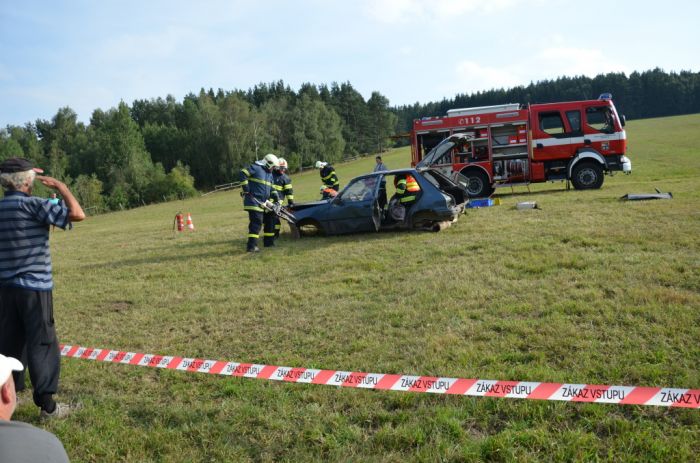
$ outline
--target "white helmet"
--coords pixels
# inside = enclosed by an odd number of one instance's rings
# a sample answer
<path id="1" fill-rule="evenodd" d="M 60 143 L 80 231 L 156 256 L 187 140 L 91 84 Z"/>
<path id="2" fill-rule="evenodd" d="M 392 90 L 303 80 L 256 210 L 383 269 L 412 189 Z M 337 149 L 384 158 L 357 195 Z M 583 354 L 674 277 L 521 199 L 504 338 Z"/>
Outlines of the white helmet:
<path id="1" fill-rule="evenodd" d="M 327 163 L 321 161 L 317 161 L 315 164 L 315 168 L 320 169 L 324 167 Z"/>
<path id="2" fill-rule="evenodd" d="M 263 159 L 266 167 L 269 169 L 271 169 L 279 165 L 279 161 L 277 157 L 273 154 L 269 154 L 265 155 Z"/>
<path id="3" fill-rule="evenodd" d="M 281 169 L 287 169 L 288 167 L 287 161 L 283 158 L 280 157 L 278 160 L 278 167 Z"/>

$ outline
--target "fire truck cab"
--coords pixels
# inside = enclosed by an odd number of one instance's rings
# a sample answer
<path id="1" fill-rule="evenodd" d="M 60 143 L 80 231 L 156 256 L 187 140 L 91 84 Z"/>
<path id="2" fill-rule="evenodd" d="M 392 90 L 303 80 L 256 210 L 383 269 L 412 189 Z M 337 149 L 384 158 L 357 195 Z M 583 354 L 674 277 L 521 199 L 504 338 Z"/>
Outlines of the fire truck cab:
<path id="1" fill-rule="evenodd" d="M 528 105 L 510 104 L 449 110 L 445 117 L 429 117 L 415 120 L 411 136 L 413 166 L 438 168 L 444 173 L 465 183 L 470 197 L 485 197 L 491 195 L 495 188 L 549 181 L 570 181 L 576 189 L 596 189 L 602 186 L 605 173 L 612 174 L 618 171 L 631 173 L 631 163 L 626 154 L 627 147 L 624 116 L 619 117 L 610 94 L 603 94 L 596 100 Z"/>

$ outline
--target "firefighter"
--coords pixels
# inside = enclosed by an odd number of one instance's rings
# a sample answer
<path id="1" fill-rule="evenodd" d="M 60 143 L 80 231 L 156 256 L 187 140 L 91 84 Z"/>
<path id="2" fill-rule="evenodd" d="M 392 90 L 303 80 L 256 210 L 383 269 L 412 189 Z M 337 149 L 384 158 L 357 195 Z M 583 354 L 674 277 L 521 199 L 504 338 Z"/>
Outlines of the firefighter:
<path id="1" fill-rule="evenodd" d="M 402 205 L 408 209 L 415 203 L 420 195 L 421 190 L 415 178 L 410 174 L 396 176 L 394 180 L 394 184 L 396 188 L 396 197 Z"/>
<path id="2" fill-rule="evenodd" d="M 397 202 L 404 208 L 404 221 L 408 216 L 408 211 L 412 205 L 416 203 L 421 193 L 420 187 L 415 178 L 410 174 L 405 174 L 403 175 L 397 175 L 394 179 L 394 185 L 396 189 L 395 200 Z"/>
<path id="3" fill-rule="evenodd" d="M 320 176 L 324 186 L 323 193 L 323 199 L 327 199 L 335 196 L 324 190 L 331 189 L 337 193 L 339 190 L 339 180 L 332 165 L 326 162 L 316 161 L 315 167 L 320 170 Z"/>
<path id="4" fill-rule="evenodd" d="M 270 205 L 269 198 L 278 199 L 278 192 L 274 189 L 272 172 L 279 162 L 277 157 L 273 154 L 267 154 L 263 159 L 256 161 L 248 167 L 241 170 L 240 176 L 242 189 L 241 195 L 244 199 L 244 210 L 248 211 L 249 221 L 247 247 L 247 252 L 260 252 L 257 245 L 264 219 L 265 204 Z M 274 221 L 267 219 L 264 225 L 264 238 L 263 242 L 266 247 L 274 245 Z"/>
<path id="5" fill-rule="evenodd" d="M 273 180 L 274 188 L 278 194 L 280 203 L 283 203 L 285 198 L 287 199 L 287 205 L 293 207 L 294 203 L 293 189 L 291 180 L 287 173 L 288 164 L 284 158 L 279 158 L 278 166 L 273 171 Z M 276 240 L 279 236 L 281 228 L 281 224 L 280 219 L 277 215 L 273 215 L 274 223 L 274 237 Z"/>

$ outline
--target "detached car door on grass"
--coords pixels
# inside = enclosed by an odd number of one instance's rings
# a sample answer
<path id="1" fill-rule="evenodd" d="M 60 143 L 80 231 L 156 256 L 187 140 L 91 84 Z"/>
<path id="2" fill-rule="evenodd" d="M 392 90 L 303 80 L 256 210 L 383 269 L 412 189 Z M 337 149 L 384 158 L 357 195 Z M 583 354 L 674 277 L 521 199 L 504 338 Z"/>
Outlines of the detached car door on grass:
<path id="1" fill-rule="evenodd" d="M 332 199 L 323 226 L 329 233 L 334 234 L 374 231 L 379 229 L 380 221 L 378 201 L 379 175 L 367 177 L 361 177 L 354 180 L 337 196 Z"/>

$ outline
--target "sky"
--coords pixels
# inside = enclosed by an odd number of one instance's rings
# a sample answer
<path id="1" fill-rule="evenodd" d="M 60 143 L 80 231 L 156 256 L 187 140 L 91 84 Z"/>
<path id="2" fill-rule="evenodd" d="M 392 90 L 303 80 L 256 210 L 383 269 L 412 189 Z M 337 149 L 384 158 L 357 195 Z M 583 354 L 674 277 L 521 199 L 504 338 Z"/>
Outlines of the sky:
<path id="1" fill-rule="evenodd" d="M 258 84 L 282 80 L 296 91 L 302 83 L 325 84 L 349 82 L 367 99 L 374 90 L 387 97 L 393 106 L 434 101 L 493 88 L 510 87 L 555 77 L 649 70 L 658 67 L 666 71 L 700 71 L 700 4 L 696 1 L 594 0 L 268 0 L 264 1 L 222 0 L 181 1 L 177 0 L 0 0 L 0 127 L 52 118 L 60 107 L 70 106 L 86 124 L 95 108 L 106 110 L 120 103 L 172 95 L 180 102 L 184 96 L 202 89 L 246 90 Z"/>

